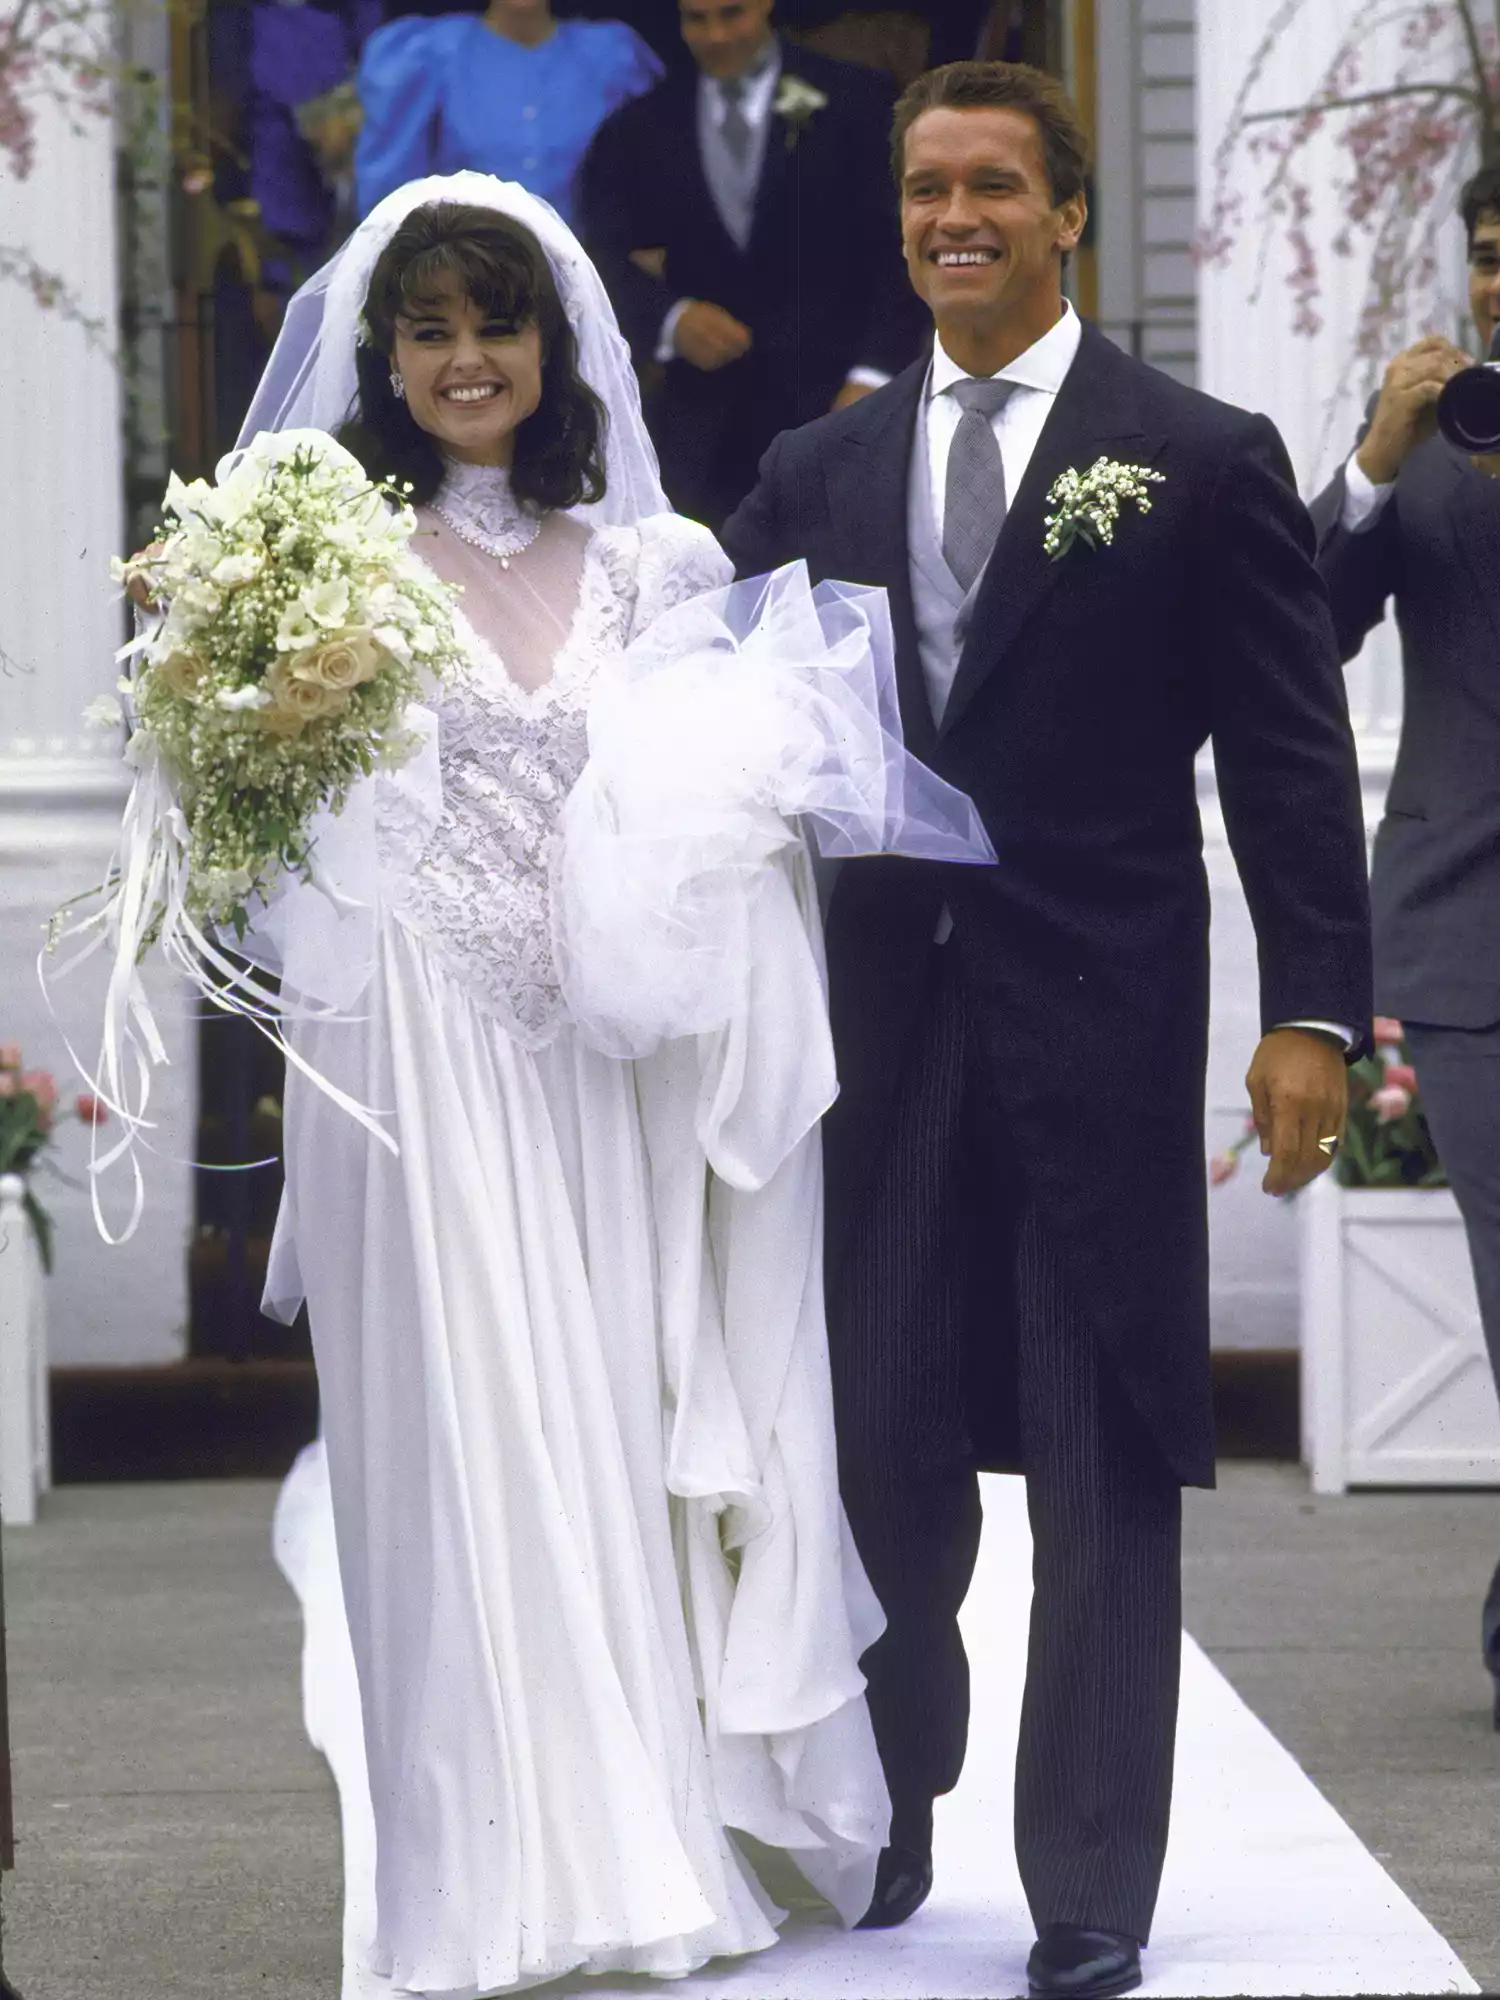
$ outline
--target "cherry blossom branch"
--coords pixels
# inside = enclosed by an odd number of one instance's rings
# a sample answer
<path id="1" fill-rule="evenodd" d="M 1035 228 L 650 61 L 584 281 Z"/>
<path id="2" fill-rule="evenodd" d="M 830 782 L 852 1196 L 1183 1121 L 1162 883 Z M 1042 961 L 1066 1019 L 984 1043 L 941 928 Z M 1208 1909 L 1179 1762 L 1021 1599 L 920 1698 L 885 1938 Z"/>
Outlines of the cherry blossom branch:
<path id="1" fill-rule="evenodd" d="M 1337 256 L 1353 256 L 1358 238 L 1368 246 L 1368 278 L 1356 341 L 1359 354 L 1373 360 L 1397 328 L 1422 320 L 1439 270 L 1434 244 L 1473 144 L 1485 162 L 1500 156 L 1500 0 L 1496 0 L 1497 27 L 1481 26 L 1473 0 L 1415 0 L 1415 4 L 1372 8 L 1347 29 L 1305 104 L 1251 108 L 1273 57 L 1295 29 L 1308 0 L 1282 0 L 1252 56 L 1215 153 L 1212 198 L 1198 238 L 1197 252 L 1205 261 L 1225 261 L 1248 224 L 1241 158 L 1264 165 L 1256 200 L 1260 237 L 1250 296 L 1258 297 L 1266 281 L 1273 242 L 1283 240 L 1292 258 L 1284 282 L 1294 305 L 1294 330 L 1310 336 L 1321 328 L 1322 273 L 1312 231 L 1314 199 L 1313 141 L 1326 129 L 1348 165 L 1336 188 L 1344 218 L 1331 247 Z M 1385 47 L 1390 36 L 1398 51 L 1384 78 L 1367 78 L 1371 47 Z M 1436 69 L 1456 37 L 1463 51 L 1455 69 Z"/>
<path id="2" fill-rule="evenodd" d="M 1242 127 L 1266 123 L 1305 119 L 1311 114 L 1356 108 L 1411 97 L 1457 97 L 1479 111 L 1491 100 L 1466 86 L 1439 82 L 1425 83 L 1419 82 L 1345 96 L 1317 96 L 1306 105 L 1244 114 L 1239 121 Z"/>

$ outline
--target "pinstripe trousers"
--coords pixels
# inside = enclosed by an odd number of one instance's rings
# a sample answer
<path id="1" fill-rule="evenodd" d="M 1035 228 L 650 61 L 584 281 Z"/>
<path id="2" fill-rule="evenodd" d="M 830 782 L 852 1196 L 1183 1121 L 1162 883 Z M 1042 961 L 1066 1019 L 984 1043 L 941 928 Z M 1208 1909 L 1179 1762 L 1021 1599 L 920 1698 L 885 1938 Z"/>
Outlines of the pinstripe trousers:
<path id="1" fill-rule="evenodd" d="M 969 1726 L 969 1673 L 957 1621 L 977 1555 L 981 1519 L 976 1461 L 1018 1463 L 1025 1474 L 1034 1548 L 1034 1593 L 1016 1778 L 1014 1840 L 1022 1879 L 1036 1926 L 1063 1921 L 1148 1938 L 1167 1843 L 1180 1661 L 1180 1486 L 1098 1358 L 1038 1215 L 1024 1205 L 996 1086 L 1004 1051 L 987 1064 L 955 943 L 934 948 L 931 985 L 899 1090 L 887 1156 L 830 1267 L 829 1318 L 841 1486 L 855 1539 L 888 1618 L 888 1630 L 864 1658 L 872 1716 L 894 1804 L 893 1843 L 922 1848 L 930 1838 L 932 1800 L 957 1784 Z"/>

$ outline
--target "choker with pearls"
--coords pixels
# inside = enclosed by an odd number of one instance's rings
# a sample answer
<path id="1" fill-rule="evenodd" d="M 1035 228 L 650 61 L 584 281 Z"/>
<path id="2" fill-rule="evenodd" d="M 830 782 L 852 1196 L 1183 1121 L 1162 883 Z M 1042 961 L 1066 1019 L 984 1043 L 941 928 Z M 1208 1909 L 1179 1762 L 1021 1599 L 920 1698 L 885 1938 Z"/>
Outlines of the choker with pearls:
<path id="1" fill-rule="evenodd" d="M 515 499 L 508 470 L 499 466 L 475 464 L 446 457 L 444 480 L 431 506 L 457 537 L 499 560 L 502 569 L 533 543 L 540 532 L 545 514 Z"/>

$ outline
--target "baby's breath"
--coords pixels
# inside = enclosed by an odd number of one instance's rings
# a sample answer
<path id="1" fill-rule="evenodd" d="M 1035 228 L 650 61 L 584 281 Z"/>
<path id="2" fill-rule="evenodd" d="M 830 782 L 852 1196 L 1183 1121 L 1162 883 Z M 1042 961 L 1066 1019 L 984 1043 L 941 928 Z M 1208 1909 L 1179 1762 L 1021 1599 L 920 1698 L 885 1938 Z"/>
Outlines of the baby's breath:
<path id="1" fill-rule="evenodd" d="M 188 833 L 190 910 L 200 919 L 232 925 L 243 936 L 250 900 L 266 895 L 285 871 L 308 878 L 312 861 L 311 822 L 320 807 L 339 812 L 357 780 L 405 760 L 414 746 L 404 726 L 405 708 L 460 661 L 451 615 L 454 591 L 417 566 L 406 547 L 416 522 L 402 492 L 372 484 L 352 456 L 320 432 L 263 436 L 237 462 L 220 465 L 216 483 L 171 481 L 159 545 L 143 571 L 164 611 L 139 654 L 130 693 L 139 729 L 160 751 L 175 781 Z"/>
<path id="2" fill-rule="evenodd" d="M 1085 473 L 1069 468 L 1055 480 L 1047 496 L 1050 511 L 1046 518 L 1045 553 L 1057 561 L 1080 539 L 1091 547 L 1112 544 L 1122 504 L 1129 500 L 1144 514 L 1152 508 L 1147 484 L 1162 483 L 1165 475 L 1145 466 L 1127 464 L 1101 456 Z"/>

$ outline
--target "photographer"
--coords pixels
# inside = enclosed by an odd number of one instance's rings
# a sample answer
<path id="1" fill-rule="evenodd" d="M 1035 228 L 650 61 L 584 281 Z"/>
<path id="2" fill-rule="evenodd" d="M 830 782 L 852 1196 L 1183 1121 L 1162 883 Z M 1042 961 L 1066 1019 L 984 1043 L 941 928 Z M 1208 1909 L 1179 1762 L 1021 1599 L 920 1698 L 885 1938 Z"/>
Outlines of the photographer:
<path id="1" fill-rule="evenodd" d="M 1351 659 L 1393 598 L 1403 651 L 1404 717 L 1394 773 L 1374 848 L 1372 887 L 1377 1011 L 1404 1021 L 1433 1136 L 1465 1222 L 1491 1364 L 1500 1385 L 1500 483 L 1495 460 L 1472 461 L 1436 432 L 1436 404 L 1444 384 L 1473 360 L 1443 337 L 1430 335 L 1392 360 L 1353 456 L 1311 507 L 1342 654 Z M 1482 353 L 1487 351 L 1500 313 L 1500 168 L 1488 167 L 1471 178 L 1460 197 L 1468 244 L 1469 299 Z M 1483 1613 L 1483 1651 L 1495 1684 L 1495 1722 L 1500 1729 L 1500 1575 L 1498 1568 Z"/>

